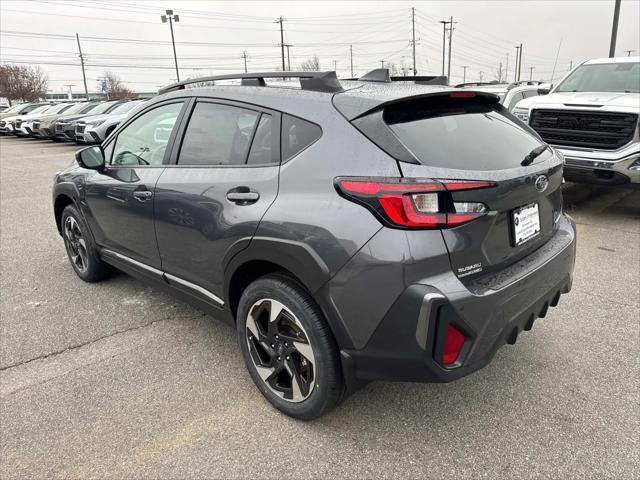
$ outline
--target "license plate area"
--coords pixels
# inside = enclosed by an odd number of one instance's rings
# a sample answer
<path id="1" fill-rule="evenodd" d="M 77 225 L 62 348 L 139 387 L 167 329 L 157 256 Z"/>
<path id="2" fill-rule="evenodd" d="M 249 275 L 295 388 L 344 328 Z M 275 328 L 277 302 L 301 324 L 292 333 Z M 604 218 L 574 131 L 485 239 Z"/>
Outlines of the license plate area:
<path id="1" fill-rule="evenodd" d="M 540 220 L 539 207 L 537 202 L 535 202 L 521 207 L 513 211 L 511 221 L 512 225 L 513 241 L 514 246 L 519 246 L 536 237 L 540 234 Z"/>

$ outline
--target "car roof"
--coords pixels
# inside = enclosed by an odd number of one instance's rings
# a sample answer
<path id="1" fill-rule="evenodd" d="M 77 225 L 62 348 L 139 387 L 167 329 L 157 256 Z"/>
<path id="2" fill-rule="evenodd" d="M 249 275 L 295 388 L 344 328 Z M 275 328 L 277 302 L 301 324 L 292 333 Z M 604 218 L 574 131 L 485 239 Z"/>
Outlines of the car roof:
<path id="1" fill-rule="evenodd" d="M 150 105 L 173 98 L 196 97 L 200 96 L 241 102 L 309 118 L 320 116 L 322 111 L 333 106 L 350 120 L 370 111 L 401 100 L 458 92 L 462 89 L 446 85 L 428 83 L 433 80 L 440 81 L 442 77 L 389 77 L 380 80 L 380 69 L 376 69 L 375 79 L 365 79 L 368 74 L 358 79 L 339 80 L 336 90 L 326 90 L 322 88 L 300 88 L 301 83 L 279 79 L 280 75 L 293 72 L 270 72 L 266 74 L 248 74 L 233 76 L 208 77 L 190 80 L 182 84 L 175 84 L 160 90 L 161 94 L 150 101 Z M 218 80 L 247 79 L 247 75 L 252 79 L 260 77 L 277 79 L 268 83 L 262 78 L 257 82 L 250 84 L 220 84 Z M 471 89 L 482 95 L 497 98 L 496 94 Z M 330 73 L 336 81 L 335 72 L 309 72 L 321 76 Z"/>
<path id="2" fill-rule="evenodd" d="M 583 64 L 589 65 L 596 64 L 600 64 L 623 63 L 640 63 L 640 56 L 626 56 L 624 57 L 602 58 L 593 59 L 585 61 Z"/>

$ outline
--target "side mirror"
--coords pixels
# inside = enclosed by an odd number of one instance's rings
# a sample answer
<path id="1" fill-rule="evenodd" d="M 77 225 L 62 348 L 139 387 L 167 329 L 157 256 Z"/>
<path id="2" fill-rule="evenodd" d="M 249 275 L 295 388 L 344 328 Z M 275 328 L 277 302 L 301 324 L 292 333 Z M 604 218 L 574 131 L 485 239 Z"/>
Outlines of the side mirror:
<path id="1" fill-rule="evenodd" d="M 553 84 L 549 83 L 543 83 L 545 84 L 541 84 L 538 88 L 537 91 L 539 95 L 548 95 L 553 87 Z"/>
<path id="2" fill-rule="evenodd" d="M 87 169 L 100 170 L 104 169 L 105 162 L 104 153 L 101 146 L 93 146 L 81 150 L 75 153 L 75 157 L 78 164 L 82 167 Z"/>

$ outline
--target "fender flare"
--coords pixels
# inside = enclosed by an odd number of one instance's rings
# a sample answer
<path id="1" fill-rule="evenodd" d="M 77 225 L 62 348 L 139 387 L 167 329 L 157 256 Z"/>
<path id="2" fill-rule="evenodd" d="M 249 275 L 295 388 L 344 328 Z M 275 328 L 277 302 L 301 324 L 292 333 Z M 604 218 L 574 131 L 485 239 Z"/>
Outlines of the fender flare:
<path id="1" fill-rule="evenodd" d="M 240 267 L 251 261 L 266 261 L 278 265 L 292 273 L 310 293 L 321 309 L 341 349 L 353 343 L 341 317 L 330 299 L 326 288 L 322 288 L 331 278 L 331 273 L 328 267 L 321 257 L 307 244 L 297 241 L 266 237 L 253 237 L 247 246 L 225 261 L 224 268 L 225 275 L 224 298 L 229 299 L 231 280 Z"/>
<path id="2" fill-rule="evenodd" d="M 54 215 L 58 232 L 61 233 L 61 227 L 59 223 L 57 214 L 55 206 L 58 200 L 61 196 L 65 196 L 70 198 L 75 207 L 79 210 L 80 214 L 83 215 L 83 212 L 79 205 L 80 199 L 80 193 L 78 189 L 76 184 L 72 182 L 60 182 L 54 186 L 52 195 L 53 199 Z"/>

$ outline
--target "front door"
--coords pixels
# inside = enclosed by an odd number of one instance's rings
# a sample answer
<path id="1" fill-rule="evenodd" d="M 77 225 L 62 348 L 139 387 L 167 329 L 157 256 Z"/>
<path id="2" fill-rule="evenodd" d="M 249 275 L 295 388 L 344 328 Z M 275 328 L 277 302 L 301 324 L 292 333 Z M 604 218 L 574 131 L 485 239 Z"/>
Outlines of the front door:
<path id="1" fill-rule="evenodd" d="M 87 218 L 97 243 L 103 247 L 155 268 L 160 268 L 160 261 L 154 229 L 154 194 L 156 184 L 165 167 L 165 158 L 168 158 L 167 146 L 173 134 L 174 128 L 184 104 L 182 100 L 155 107 L 143 113 L 123 128 L 111 142 L 105 146 L 106 168 L 102 171 L 92 173 L 87 179 L 85 195 Z"/>
<path id="2" fill-rule="evenodd" d="M 218 304 L 222 303 L 223 277 L 223 259 L 228 251 L 251 238 L 264 214 L 276 197 L 278 186 L 279 160 L 279 114 L 253 106 L 199 100 L 194 105 L 180 145 L 177 141 L 171 163 L 162 173 L 157 183 L 155 205 L 156 231 L 163 269 L 171 283 L 214 300 Z"/>

